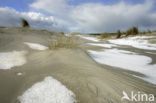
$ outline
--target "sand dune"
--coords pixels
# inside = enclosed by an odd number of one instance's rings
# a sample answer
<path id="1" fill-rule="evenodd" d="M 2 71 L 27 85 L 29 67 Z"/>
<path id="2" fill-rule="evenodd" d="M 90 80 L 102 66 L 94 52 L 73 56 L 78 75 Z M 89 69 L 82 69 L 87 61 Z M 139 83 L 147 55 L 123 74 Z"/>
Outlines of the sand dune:
<path id="1" fill-rule="evenodd" d="M 81 44 L 82 48 L 72 48 L 74 49 L 61 48 L 50 50 L 49 49 L 40 51 L 41 50 L 33 50 L 23 43 L 28 42 L 40 44 L 48 47 L 48 42 L 50 38 L 55 38 L 60 35 L 56 33 L 52 32 L 37 30 L 33 29 L 15 28 L 10 28 L 6 29 L 4 28 L 0 28 L 3 33 L 0 34 L 0 52 L 6 52 L 14 50 L 19 50 L 17 51 L 25 50 L 29 52 L 26 55 L 27 62 L 23 65 L 16 67 L 14 67 L 10 70 L 6 70 L 0 69 L 0 103 L 20 103 L 18 97 L 21 96 L 34 85 L 39 82 L 39 83 L 43 82 L 45 77 L 50 76 L 54 78 L 67 88 L 68 90 L 72 91 L 75 96 L 75 100 L 79 103 L 132 103 L 127 100 L 121 101 L 123 91 L 125 91 L 129 94 L 132 91 L 136 92 L 140 91 L 142 93 L 152 94 L 156 95 L 156 89 L 155 85 L 151 84 L 140 79 L 126 74 L 127 73 L 132 73 L 132 72 L 120 69 L 115 69 L 118 67 L 113 67 L 99 64 L 90 57 L 87 52 L 89 49 L 85 48 L 85 40 L 83 39 L 83 43 Z M 30 99 L 23 96 L 21 100 L 26 99 Z M 20 72 L 23 75 L 19 76 L 16 74 Z M 36 99 L 35 94 L 39 92 L 37 90 L 33 95 Z M 48 90 L 51 91 L 53 87 L 49 88 L 48 86 Z M 43 92 L 48 96 L 46 91 Z M 31 103 L 36 103 L 35 101 Z M 140 101 L 136 103 L 141 103 Z M 63 91 L 58 92 L 62 93 Z M 50 101 L 52 100 L 47 100 Z M 26 103 L 28 102 L 23 102 Z"/>

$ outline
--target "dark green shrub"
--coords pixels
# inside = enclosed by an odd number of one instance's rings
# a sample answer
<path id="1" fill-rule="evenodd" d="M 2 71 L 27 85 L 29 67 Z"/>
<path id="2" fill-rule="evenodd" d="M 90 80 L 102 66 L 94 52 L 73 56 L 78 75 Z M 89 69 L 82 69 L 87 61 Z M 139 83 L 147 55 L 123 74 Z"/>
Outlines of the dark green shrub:
<path id="1" fill-rule="evenodd" d="M 133 27 L 129 29 L 126 31 L 126 36 L 131 35 L 136 35 L 140 32 L 139 31 L 137 27 Z"/>
<path id="2" fill-rule="evenodd" d="M 22 19 L 22 26 L 25 27 L 30 27 L 29 23 L 26 21 L 28 20 Z"/>
<path id="3" fill-rule="evenodd" d="M 107 38 L 113 36 L 115 34 L 107 33 L 103 33 L 98 35 L 100 36 L 97 38 L 102 39 Z"/>
<path id="4" fill-rule="evenodd" d="M 142 34 L 146 34 L 145 30 L 144 32 L 143 30 Z"/>
<path id="5" fill-rule="evenodd" d="M 131 34 L 131 30 L 130 29 L 126 31 L 126 36 L 130 35 Z"/>
<path id="6" fill-rule="evenodd" d="M 152 33 L 150 29 L 147 30 L 147 31 L 150 35 Z"/>
<path id="7" fill-rule="evenodd" d="M 117 32 L 117 37 L 115 38 L 120 38 L 121 36 L 121 31 L 119 29 Z"/>
<path id="8" fill-rule="evenodd" d="M 135 35 L 139 33 L 139 31 L 137 27 L 133 27 L 131 28 L 132 30 L 132 34 Z"/>

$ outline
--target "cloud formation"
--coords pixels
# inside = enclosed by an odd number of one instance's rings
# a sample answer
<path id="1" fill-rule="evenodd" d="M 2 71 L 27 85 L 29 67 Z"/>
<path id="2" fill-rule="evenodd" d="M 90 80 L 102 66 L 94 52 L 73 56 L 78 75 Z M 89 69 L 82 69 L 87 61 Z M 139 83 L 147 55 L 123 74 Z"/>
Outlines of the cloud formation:
<path id="1" fill-rule="evenodd" d="M 0 8 L 0 14 L 2 11 L 2 15 L 0 15 L 0 19 L 4 21 L 0 22 L 0 25 L 6 23 L 4 22 L 10 21 L 10 17 L 11 18 L 15 21 L 16 21 L 16 17 L 23 16 L 21 17 L 26 17 L 32 24 L 35 27 L 50 29 L 59 31 L 63 31 L 86 32 L 115 32 L 119 29 L 124 30 L 132 26 L 137 26 L 141 29 L 152 29 L 152 30 L 156 29 L 156 11 L 152 11 L 152 7 L 153 9 L 155 0 L 147 0 L 143 3 L 139 4 L 129 4 L 125 2 L 122 1 L 118 3 L 110 5 L 106 5 L 101 3 L 84 3 L 77 5 L 71 5 L 71 0 L 37 0 L 28 6 L 31 8 L 29 9 L 35 11 L 40 11 L 40 12 L 40 13 L 36 12 L 19 12 L 9 8 Z M 42 12 L 45 12 L 54 16 L 46 16 L 41 13 Z"/>
<path id="2" fill-rule="evenodd" d="M 153 3 L 155 1 L 151 0 L 147 0 L 142 4 L 135 4 L 135 5 L 124 3 L 126 2 L 121 2 L 116 4 L 110 5 L 106 5 L 98 3 L 87 3 L 79 5 L 73 6 L 75 5 L 69 5 L 69 0 L 44 0 L 46 1 L 41 0 L 37 0 L 29 6 L 34 9 L 36 9 L 43 10 L 47 12 L 60 17 L 72 23 L 74 26 L 68 28 L 73 31 L 93 32 L 114 32 L 118 29 L 120 29 L 124 30 L 132 26 L 138 26 L 143 29 L 149 28 L 151 29 L 155 29 L 156 25 L 155 20 L 156 22 L 156 12 L 152 13 L 151 12 L 152 7 L 154 6 Z"/>
<path id="3" fill-rule="evenodd" d="M 0 15 L 1 13 L 0 17 L 1 23 L 0 21 L 0 26 L 21 26 L 21 18 L 25 18 L 27 21 L 28 19 L 28 21 L 32 27 L 43 29 L 48 29 L 58 31 L 68 31 L 68 30 L 64 25 L 62 21 L 61 23 L 61 20 L 54 19 L 54 17 L 52 16 L 46 16 L 38 12 L 19 12 L 14 9 L 6 7 L 4 8 L 0 8 Z"/>
<path id="4" fill-rule="evenodd" d="M 57 15 L 62 16 L 66 15 L 71 8 L 67 3 L 67 0 L 43 0 L 45 1 L 41 0 L 36 0 L 34 3 L 30 4 L 30 7 L 33 8 L 40 10 L 44 10 L 50 13 Z"/>

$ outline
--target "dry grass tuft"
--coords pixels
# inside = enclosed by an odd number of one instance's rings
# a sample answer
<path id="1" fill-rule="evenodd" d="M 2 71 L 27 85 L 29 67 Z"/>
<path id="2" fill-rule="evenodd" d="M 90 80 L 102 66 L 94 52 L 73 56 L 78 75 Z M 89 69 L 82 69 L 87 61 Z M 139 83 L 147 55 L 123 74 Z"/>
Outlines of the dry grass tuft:
<path id="1" fill-rule="evenodd" d="M 78 47 L 79 44 L 77 39 L 75 37 L 71 36 L 61 36 L 59 37 L 58 37 L 54 40 L 50 42 L 48 47 L 50 48 L 48 49 L 52 49 L 63 48 L 74 48 Z"/>
<path id="2" fill-rule="evenodd" d="M 98 38 L 101 39 L 108 38 L 114 36 L 115 36 L 115 34 L 107 33 L 102 33 L 104 34 L 100 34 Z"/>

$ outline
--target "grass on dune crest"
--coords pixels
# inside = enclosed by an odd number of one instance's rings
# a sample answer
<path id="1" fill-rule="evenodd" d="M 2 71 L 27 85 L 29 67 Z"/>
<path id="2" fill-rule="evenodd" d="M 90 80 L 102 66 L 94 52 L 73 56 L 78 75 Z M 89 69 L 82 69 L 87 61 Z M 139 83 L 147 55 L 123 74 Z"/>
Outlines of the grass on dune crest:
<path id="1" fill-rule="evenodd" d="M 51 51 L 51 49 L 64 48 L 77 48 L 79 44 L 78 40 L 76 40 L 78 39 L 73 36 L 60 36 L 58 37 L 54 40 L 50 41 L 49 45 L 48 46 Z"/>
<path id="2" fill-rule="evenodd" d="M 147 35 L 155 33 L 155 31 L 150 31 L 152 30 L 148 29 L 145 31 L 141 31 L 143 32 L 139 31 L 139 28 L 134 26 L 125 31 L 121 31 L 120 29 L 116 31 L 118 32 L 114 33 L 103 33 L 97 34 L 98 38 L 102 40 L 102 39 L 109 38 L 117 38 L 115 39 L 122 38 L 132 36 L 143 35 Z"/>
<path id="3" fill-rule="evenodd" d="M 115 36 L 115 34 L 107 33 L 102 33 L 104 34 L 100 34 L 98 38 L 99 39 L 109 38 L 113 36 Z"/>

